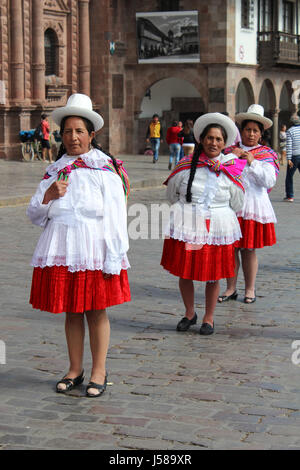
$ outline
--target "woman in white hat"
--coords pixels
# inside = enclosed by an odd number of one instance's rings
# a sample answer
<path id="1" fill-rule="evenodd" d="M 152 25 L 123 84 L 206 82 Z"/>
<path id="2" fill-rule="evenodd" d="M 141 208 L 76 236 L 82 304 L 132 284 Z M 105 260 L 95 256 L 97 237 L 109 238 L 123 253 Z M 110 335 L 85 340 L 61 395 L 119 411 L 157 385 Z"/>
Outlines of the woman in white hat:
<path id="1" fill-rule="evenodd" d="M 276 238 L 274 226 L 276 218 L 268 193 L 275 184 L 279 169 L 278 155 L 271 148 L 259 144 L 265 130 L 272 126 L 272 121 L 264 116 L 264 108 L 256 103 L 249 107 L 247 112 L 238 114 L 235 121 L 240 125 L 242 142 L 239 146 L 229 148 L 227 152 L 232 152 L 241 158 L 246 159 L 247 165 L 243 173 L 243 177 L 245 188 L 245 199 L 243 208 L 238 214 L 243 236 L 242 240 L 237 244 L 236 261 L 236 276 L 227 280 L 227 290 L 219 297 L 218 301 L 223 302 L 231 299 L 236 300 L 238 295 L 236 289 L 237 279 L 240 262 L 237 249 L 241 249 L 241 258 L 245 281 L 245 288 L 244 303 L 252 303 L 256 301 L 255 284 L 258 267 L 258 262 L 255 249 L 276 244 Z"/>
<path id="2" fill-rule="evenodd" d="M 88 322 L 92 359 L 92 368 L 90 382 L 86 389 L 86 396 L 91 397 L 100 396 L 106 389 L 107 382 L 106 359 L 110 334 L 110 325 L 106 311 L 107 307 L 130 301 L 130 291 L 127 275 L 129 264 L 127 257 L 128 243 L 126 206 L 129 184 L 126 172 L 119 161 L 101 151 L 95 139 L 95 133 L 104 125 L 102 117 L 92 109 L 92 103 L 88 95 L 74 94 L 69 98 L 66 106 L 55 110 L 52 114 L 52 119 L 61 127 L 62 144 L 57 161 L 48 167 L 46 173 L 30 203 L 27 213 L 32 222 L 44 228 L 38 241 L 32 260 L 34 266 L 30 302 L 34 308 L 56 314 L 66 312 L 65 328 L 70 364 L 68 372 L 56 385 L 56 392 L 65 393 L 84 381 L 83 363 L 84 331 L 84 313 Z"/>
<path id="3" fill-rule="evenodd" d="M 222 150 L 236 140 L 237 128 L 231 119 L 219 113 L 208 113 L 197 119 L 194 126 L 194 133 L 197 145 L 193 154 L 182 159 L 166 181 L 168 200 L 172 203 L 170 221 L 166 232 L 161 263 L 164 268 L 172 274 L 179 277 L 179 287 L 185 308 L 185 315 L 177 325 L 177 331 L 187 331 L 197 320 L 194 303 L 194 280 L 206 282 L 205 297 L 205 312 L 200 330 L 200 335 L 211 335 L 214 331 L 214 311 L 219 293 L 219 279 L 235 276 L 234 243 L 241 238 L 240 228 L 235 212 L 242 209 L 244 197 L 244 192 L 241 180 L 241 173 L 245 165 L 245 161 L 240 160 L 233 154 L 224 156 Z"/>

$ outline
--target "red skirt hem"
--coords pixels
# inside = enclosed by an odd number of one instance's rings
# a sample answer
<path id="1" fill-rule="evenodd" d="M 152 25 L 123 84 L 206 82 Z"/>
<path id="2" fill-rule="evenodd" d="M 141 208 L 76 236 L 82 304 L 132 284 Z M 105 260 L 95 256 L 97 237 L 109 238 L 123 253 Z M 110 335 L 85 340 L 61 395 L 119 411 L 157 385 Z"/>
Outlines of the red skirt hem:
<path id="1" fill-rule="evenodd" d="M 205 282 L 210 281 L 215 281 L 226 278 L 234 277 L 235 273 L 235 267 L 234 244 L 230 245 L 194 245 L 188 244 L 182 241 L 171 238 L 165 238 L 164 243 L 161 264 L 164 268 L 172 274 L 181 278 Z"/>
<path id="2" fill-rule="evenodd" d="M 238 219 L 241 227 L 242 237 L 239 241 L 236 246 L 239 248 L 254 249 L 258 248 L 262 248 L 266 246 L 271 246 L 276 244 L 276 239 L 275 228 L 274 223 L 269 223 L 263 224 L 259 222 L 252 220 L 242 219 L 244 218 L 240 217 Z"/>
<path id="3" fill-rule="evenodd" d="M 102 310 L 108 307 L 130 301 L 131 300 L 130 289 L 126 270 L 122 270 L 119 275 L 112 275 L 109 279 L 104 279 L 102 271 L 87 271 L 69 272 L 67 267 L 63 266 L 52 266 L 54 267 L 34 268 L 33 272 L 30 299 L 33 308 L 57 314 L 65 312 L 82 313 L 92 310 Z"/>

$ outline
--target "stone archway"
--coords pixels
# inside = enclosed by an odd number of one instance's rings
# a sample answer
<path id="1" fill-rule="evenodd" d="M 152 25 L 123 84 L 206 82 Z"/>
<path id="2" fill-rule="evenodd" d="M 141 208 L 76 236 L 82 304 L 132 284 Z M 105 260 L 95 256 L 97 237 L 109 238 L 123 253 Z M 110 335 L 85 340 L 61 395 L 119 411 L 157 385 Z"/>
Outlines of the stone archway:
<path id="1" fill-rule="evenodd" d="M 276 103 L 276 96 L 273 83 L 269 79 L 265 79 L 262 84 L 259 95 L 258 103 L 264 107 L 264 115 L 273 121 L 273 125 L 266 133 L 270 134 L 271 141 L 270 145 L 276 150 L 278 147 L 278 107 Z"/>
<path id="2" fill-rule="evenodd" d="M 185 79 L 177 77 L 168 77 L 158 80 L 145 90 L 144 96 L 142 96 L 139 107 L 141 111 L 138 117 L 138 141 L 140 145 L 139 152 L 142 153 L 146 135 L 147 128 L 154 113 L 159 114 L 165 136 L 167 129 L 174 120 L 179 120 L 184 121 L 189 118 L 194 120 L 206 111 L 204 102 L 198 89 L 189 81 Z M 161 153 L 168 153 L 168 147 L 165 140 L 161 147 Z"/>
<path id="3" fill-rule="evenodd" d="M 262 84 L 259 95 L 259 104 L 260 104 L 264 107 L 264 111 L 265 115 L 271 119 L 273 118 L 273 115 L 276 108 L 276 97 L 274 88 L 273 84 L 270 79 L 265 79 L 263 83 Z"/>
<path id="4" fill-rule="evenodd" d="M 283 85 L 281 90 L 279 104 L 279 129 L 282 124 L 288 125 L 286 126 L 289 127 L 290 119 L 291 115 L 293 114 L 295 110 L 295 106 L 292 101 L 292 97 L 293 93 L 292 85 L 290 81 L 286 81 Z"/>
<path id="5" fill-rule="evenodd" d="M 244 78 L 240 80 L 240 81 L 237 88 L 235 101 L 236 103 L 236 114 L 242 112 L 246 112 L 249 106 L 254 103 L 254 94 L 252 86 L 250 82 L 247 78 Z"/>

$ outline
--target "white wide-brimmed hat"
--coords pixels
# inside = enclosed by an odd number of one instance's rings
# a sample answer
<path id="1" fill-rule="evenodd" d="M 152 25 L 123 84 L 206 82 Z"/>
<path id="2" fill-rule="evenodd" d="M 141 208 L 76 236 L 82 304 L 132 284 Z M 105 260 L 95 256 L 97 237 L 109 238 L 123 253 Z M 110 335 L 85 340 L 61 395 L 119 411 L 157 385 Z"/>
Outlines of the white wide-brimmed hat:
<path id="1" fill-rule="evenodd" d="M 62 119 L 67 116 L 77 116 L 85 118 L 92 122 L 95 131 L 99 130 L 103 127 L 104 123 L 102 116 L 94 111 L 93 110 L 92 102 L 90 98 L 84 94 L 76 93 L 71 95 L 68 99 L 66 106 L 59 108 L 55 109 L 52 113 L 52 118 L 56 124 L 60 126 Z"/>
<path id="2" fill-rule="evenodd" d="M 262 124 L 263 124 L 264 130 L 270 128 L 273 124 L 272 120 L 264 116 L 264 107 L 258 104 L 251 104 L 248 109 L 247 112 L 237 114 L 235 117 L 235 121 L 240 125 L 244 120 L 249 120 L 258 122 Z"/>
<path id="3" fill-rule="evenodd" d="M 206 127 L 211 124 L 217 124 L 222 126 L 225 130 L 227 134 L 227 139 L 225 143 L 226 147 L 230 146 L 235 142 L 237 135 L 238 130 L 234 122 L 228 117 L 220 113 L 216 112 L 217 113 L 208 113 L 201 116 L 195 121 L 193 129 L 195 139 L 199 144 L 200 140 L 200 136 Z"/>

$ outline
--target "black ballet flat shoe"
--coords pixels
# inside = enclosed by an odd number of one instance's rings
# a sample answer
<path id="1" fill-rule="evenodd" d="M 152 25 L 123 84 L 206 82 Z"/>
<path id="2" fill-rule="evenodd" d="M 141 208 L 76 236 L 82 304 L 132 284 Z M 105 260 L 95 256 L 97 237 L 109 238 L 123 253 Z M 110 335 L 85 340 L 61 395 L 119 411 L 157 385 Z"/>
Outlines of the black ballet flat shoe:
<path id="1" fill-rule="evenodd" d="M 209 323 L 202 323 L 199 333 L 201 334 L 199 335 L 210 335 L 214 333 L 214 322 L 212 327 Z"/>
<path id="2" fill-rule="evenodd" d="M 98 384 L 94 382 L 89 382 L 86 388 L 86 397 L 93 398 L 99 397 L 100 396 L 105 392 L 107 385 L 107 376 L 106 374 L 104 384 Z M 87 391 L 90 389 L 92 389 L 90 388 L 97 389 L 99 393 L 95 394 L 92 394 Z"/>
<path id="3" fill-rule="evenodd" d="M 176 330 L 182 332 L 187 331 L 190 327 L 192 325 L 196 324 L 197 320 L 197 315 L 196 312 L 194 316 L 190 321 L 187 317 L 183 317 L 179 322 L 177 325 Z"/>
<path id="4" fill-rule="evenodd" d="M 237 300 L 238 294 L 236 290 L 234 293 L 228 296 L 224 295 L 218 297 L 218 302 L 221 303 L 225 301 L 233 300 Z"/>
<path id="5" fill-rule="evenodd" d="M 56 392 L 59 393 L 64 393 L 72 390 L 74 387 L 79 385 L 83 383 L 84 379 L 84 369 L 81 374 L 77 377 L 73 379 L 66 377 L 66 376 L 61 379 L 56 385 Z M 66 388 L 64 389 L 57 388 L 59 384 L 63 384 L 66 385 Z"/>

